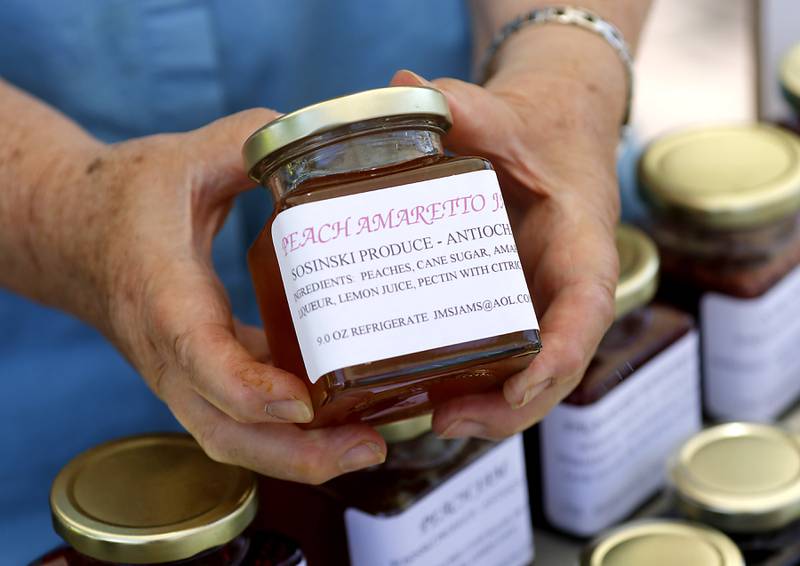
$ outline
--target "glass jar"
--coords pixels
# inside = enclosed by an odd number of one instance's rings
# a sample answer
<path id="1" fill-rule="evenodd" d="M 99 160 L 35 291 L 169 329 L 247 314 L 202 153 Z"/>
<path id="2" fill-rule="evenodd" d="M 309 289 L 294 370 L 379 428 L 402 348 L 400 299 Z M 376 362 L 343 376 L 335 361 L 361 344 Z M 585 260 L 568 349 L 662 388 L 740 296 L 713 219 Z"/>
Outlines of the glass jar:
<path id="1" fill-rule="evenodd" d="M 710 128 L 678 132 L 655 141 L 646 149 L 640 163 L 640 189 L 651 210 L 648 227 L 659 247 L 662 260 L 662 284 L 660 290 L 663 298 L 700 316 L 704 407 L 711 417 L 722 420 L 772 420 L 781 414 L 800 394 L 800 360 L 795 351 L 800 339 L 800 303 L 795 299 L 800 291 L 800 232 L 797 221 L 800 204 L 800 138 L 783 129 L 761 125 Z"/>
<path id="2" fill-rule="evenodd" d="M 211 461 L 189 435 L 158 434 L 126 438 L 101 445 L 78 456 L 62 469 L 53 483 L 50 499 L 54 528 L 70 546 L 61 547 L 34 561 L 31 566 L 94 566 L 118 564 L 169 564 L 215 566 L 305 566 L 304 556 L 295 543 L 277 533 L 248 529 L 258 505 L 255 475 L 247 470 Z"/>
<path id="3" fill-rule="evenodd" d="M 725 424 L 710 428 L 689 439 L 680 449 L 669 467 L 671 489 L 676 511 L 686 517 L 705 523 L 727 533 L 741 549 L 749 566 L 792 566 L 800 564 L 800 439 L 781 428 L 759 424 L 737 422 Z"/>
<path id="4" fill-rule="evenodd" d="M 302 109 L 271 122 L 250 137 L 243 148 L 250 176 L 272 192 L 275 210 L 249 251 L 248 259 L 274 364 L 308 379 L 315 416 L 312 427 L 362 420 L 374 425 L 430 412 L 437 404 L 454 397 L 496 389 L 509 376 L 526 367 L 540 348 L 538 326 L 496 176 L 489 161 L 474 157 L 446 157 L 441 140 L 451 121 L 444 95 L 434 89 L 414 87 L 391 87 L 346 96 Z"/>
<path id="5" fill-rule="evenodd" d="M 701 525 L 681 521 L 667 520 L 640 520 L 625 524 L 609 532 L 605 533 L 585 549 L 580 560 L 580 566 L 745 566 L 745 561 L 733 542 L 721 532 Z"/>
<path id="6" fill-rule="evenodd" d="M 531 475 L 540 470 L 541 498 L 532 507 L 543 509 L 546 523 L 573 535 L 591 536 L 627 517 L 659 490 L 664 481 L 664 463 L 679 445 L 701 428 L 698 339 L 691 316 L 669 306 L 651 303 L 658 284 L 659 258 L 654 243 L 640 230 L 624 225 L 618 228 L 616 242 L 620 263 L 620 275 L 615 295 L 616 319 L 604 337 L 581 382 L 569 396 L 546 416 L 538 427 L 525 433 Z"/>
<path id="7" fill-rule="evenodd" d="M 787 125 L 800 134 L 800 42 L 788 50 L 781 61 L 780 74 L 780 82 L 783 95 L 795 111 L 794 119 Z"/>
<path id="8" fill-rule="evenodd" d="M 522 440 L 519 435 L 500 443 L 471 439 L 442 440 L 430 431 L 430 417 L 418 417 L 378 427 L 390 447 L 386 461 L 381 465 L 341 476 L 316 488 L 262 477 L 261 494 L 275 506 L 290 510 L 279 518 L 265 517 L 264 527 L 273 528 L 278 520 L 287 533 L 301 543 L 311 563 L 362 566 L 378 564 L 439 564 L 449 560 L 457 564 L 479 564 L 489 566 L 509 566 L 529 564 L 533 558 L 533 543 Z"/>

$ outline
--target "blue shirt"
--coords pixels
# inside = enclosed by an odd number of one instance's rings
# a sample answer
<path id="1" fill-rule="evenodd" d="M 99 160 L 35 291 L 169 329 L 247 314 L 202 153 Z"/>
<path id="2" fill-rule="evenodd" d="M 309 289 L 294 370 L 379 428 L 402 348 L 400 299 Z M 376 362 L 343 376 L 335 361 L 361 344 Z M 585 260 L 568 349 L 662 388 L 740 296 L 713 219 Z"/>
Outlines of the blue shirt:
<path id="1" fill-rule="evenodd" d="M 189 130 L 241 109 L 261 105 L 285 111 L 337 95 L 386 85 L 395 70 L 408 67 L 427 77 L 468 75 L 470 47 L 468 12 L 462 0 L 408 0 L 378 3 L 371 0 L 71 0 L 67 2 L 5 0 L 0 6 L 0 76 L 65 113 L 101 140 L 112 142 L 159 132 Z M 109 439 L 140 432 L 180 428 L 166 407 L 157 400 L 137 374 L 96 330 L 69 316 L 0 290 L 0 475 L 0 564 L 24 564 L 60 542 L 49 524 L 48 488 L 59 469 L 80 451 Z M 263 190 L 243 195 L 215 242 L 214 259 L 239 317 L 255 323 L 258 319 L 245 263 L 246 247 L 265 219 L 269 205 Z M 245 200 L 249 216 L 243 214 Z"/>

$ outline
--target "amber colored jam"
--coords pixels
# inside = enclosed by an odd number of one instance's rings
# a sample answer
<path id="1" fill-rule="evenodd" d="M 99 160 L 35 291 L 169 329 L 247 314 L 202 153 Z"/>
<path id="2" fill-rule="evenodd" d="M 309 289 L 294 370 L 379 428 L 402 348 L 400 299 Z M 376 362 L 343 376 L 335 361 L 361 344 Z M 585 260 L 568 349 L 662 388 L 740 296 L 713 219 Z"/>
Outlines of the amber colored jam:
<path id="1" fill-rule="evenodd" d="M 490 169 L 492 164 L 483 159 L 471 157 L 448 157 L 442 152 L 438 133 L 430 130 L 401 130 L 399 136 L 396 130 L 374 132 L 342 142 L 339 155 L 360 150 L 359 157 L 370 161 L 375 166 L 357 171 L 336 171 L 320 170 L 320 159 L 303 156 L 284 169 L 293 171 L 313 169 L 312 173 L 292 183 L 285 182 L 288 172 L 279 170 L 262 178 L 262 184 L 271 188 L 276 201 L 274 213 L 249 250 L 248 260 L 273 361 L 276 366 L 308 379 L 281 277 L 270 230 L 277 214 L 292 207 L 307 203 L 454 175 Z M 308 381 L 315 417 L 310 426 L 314 427 L 361 421 L 376 425 L 429 412 L 440 403 L 459 396 L 484 392 L 498 388 L 506 378 L 526 367 L 540 348 L 539 330 L 531 329 L 342 368 L 323 375 L 314 383 Z M 370 147 L 384 147 L 386 139 L 392 140 L 393 150 L 384 155 Z M 302 160 L 314 162 L 310 166 Z"/>
<path id="2" fill-rule="evenodd" d="M 344 518 L 346 509 L 355 508 L 374 516 L 391 516 L 402 513 L 457 473 L 488 452 L 496 444 L 474 439 L 443 440 L 430 433 L 405 442 L 390 444 L 386 462 L 379 466 L 341 476 L 316 487 L 264 477 L 260 478 L 259 493 L 265 505 L 282 510 L 281 514 L 272 513 L 256 517 L 255 524 L 270 529 L 279 528 L 298 541 L 308 558 L 309 564 L 333 564 L 345 566 L 349 563 L 346 528 Z"/>
<path id="3" fill-rule="evenodd" d="M 192 566 L 300 566 L 306 563 L 304 555 L 293 542 L 272 532 L 261 532 L 253 530 L 247 532 L 225 545 L 205 551 L 195 556 L 178 561 L 157 563 L 163 566 L 171 565 Z M 30 566 L 102 566 L 115 564 L 94 559 L 84 555 L 69 547 L 60 547 L 31 563 Z"/>
<path id="4" fill-rule="evenodd" d="M 646 363 L 687 334 L 694 327 L 692 317 L 669 306 L 657 304 L 652 304 L 641 308 L 628 314 L 615 322 L 603 338 L 581 382 L 563 402 L 573 405 L 587 405 L 599 401 L 616 386 L 631 376 Z"/>
<path id="5" fill-rule="evenodd" d="M 658 295 L 692 313 L 697 313 L 700 296 L 706 292 L 715 292 L 737 298 L 748 299 L 762 296 L 800 263 L 800 232 L 797 228 L 797 219 L 794 217 L 759 228 L 727 232 L 702 230 L 688 225 L 656 221 L 649 228 L 660 249 L 662 281 Z"/>

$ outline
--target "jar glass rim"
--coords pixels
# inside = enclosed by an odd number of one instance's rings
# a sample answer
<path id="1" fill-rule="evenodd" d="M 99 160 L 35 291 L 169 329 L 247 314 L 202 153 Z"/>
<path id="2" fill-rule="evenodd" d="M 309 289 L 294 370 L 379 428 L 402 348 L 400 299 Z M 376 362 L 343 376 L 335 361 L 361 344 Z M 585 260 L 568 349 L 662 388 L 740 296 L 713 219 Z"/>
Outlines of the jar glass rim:
<path id="1" fill-rule="evenodd" d="M 445 95 L 438 90 L 427 87 L 389 87 L 360 92 L 320 102 L 281 116 L 263 126 L 250 135 L 243 145 L 242 151 L 245 167 L 252 179 L 258 164 L 281 149 L 313 136 L 363 122 L 398 117 L 427 117 L 441 121 L 445 130 L 451 126 L 452 119 Z"/>

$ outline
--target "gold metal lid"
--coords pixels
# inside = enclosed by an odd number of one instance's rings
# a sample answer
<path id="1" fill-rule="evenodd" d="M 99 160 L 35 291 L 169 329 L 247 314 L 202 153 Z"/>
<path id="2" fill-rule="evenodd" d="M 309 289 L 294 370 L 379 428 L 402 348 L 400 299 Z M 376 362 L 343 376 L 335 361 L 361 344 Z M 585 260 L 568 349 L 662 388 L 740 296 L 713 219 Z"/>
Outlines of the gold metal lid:
<path id="1" fill-rule="evenodd" d="M 616 243 L 620 264 L 620 275 L 615 294 L 615 314 L 618 319 L 639 307 L 649 303 L 655 295 L 658 283 L 659 259 L 657 248 L 650 238 L 640 230 L 628 225 L 622 225 L 617 228 Z"/>
<path id="2" fill-rule="evenodd" d="M 795 213 L 800 207 L 800 138 L 785 130 L 764 124 L 714 127 L 682 131 L 662 137 L 648 146 L 639 163 L 640 191 L 655 209 L 676 215 L 702 226 L 720 229 L 741 229 L 759 226 Z"/>
<path id="3" fill-rule="evenodd" d="M 780 71 L 780 78 L 783 88 L 792 96 L 800 98 L 800 43 L 798 43 L 787 52 L 782 59 Z"/>
<path id="4" fill-rule="evenodd" d="M 98 560 L 135 564 L 169 562 L 188 558 L 207 549 L 227 543 L 241 533 L 253 519 L 257 508 L 255 475 L 244 469 L 215 462 L 206 456 L 197 443 L 188 435 L 158 434 L 126 438 L 101 445 L 81 454 L 66 465 L 57 476 L 51 489 L 50 504 L 55 530 L 78 551 Z"/>
<path id="5" fill-rule="evenodd" d="M 250 177 L 259 182 L 254 170 L 261 161 L 278 150 L 306 137 L 335 129 L 350 124 L 370 120 L 404 115 L 415 116 L 430 116 L 442 119 L 448 128 L 453 122 L 445 96 L 434 88 L 402 86 L 383 88 L 365 91 L 328 100 L 303 108 L 282 116 L 268 123 L 251 135 L 243 144 L 244 163 Z"/>
<path id="6" fill-rule="evenodd" d="M 687 515 L 729 532 L 754 532 L 777 529 L 800 517 L 800 440 L 778 427 L 749 423 L 728 423 L 707 429 L 690 438 L 681 448 L 671 464 L 670 477 L 678 504 Z"/>
<path id="7" fill-rule="evenodd" d="M 744 559 L 735 544 L 724 534 L 714 529 L 688 522 L 669 520 L 641 520 L 627 523 L 602 535 L 597 539 L 582 553 L 580 566 L 744 566 Z"/>
<path id="8" fill-rule="evenodd" d="M 414 439 L 432 430 L 432 415 L 428 414 L 399 421 L 379 426 L 375 428 L 382 436 L 387 443 L 396 443 Z"/>

